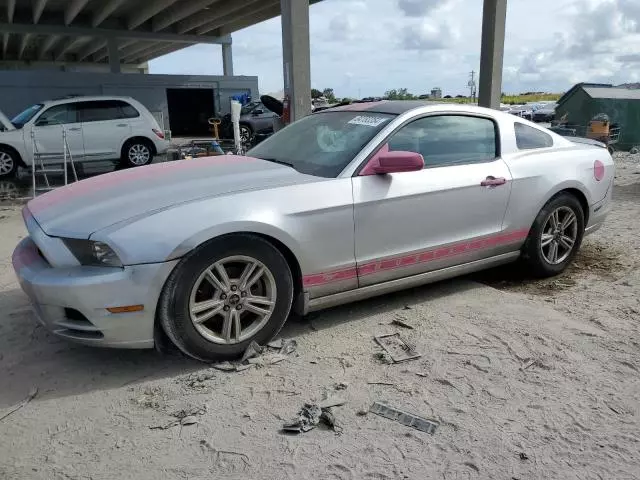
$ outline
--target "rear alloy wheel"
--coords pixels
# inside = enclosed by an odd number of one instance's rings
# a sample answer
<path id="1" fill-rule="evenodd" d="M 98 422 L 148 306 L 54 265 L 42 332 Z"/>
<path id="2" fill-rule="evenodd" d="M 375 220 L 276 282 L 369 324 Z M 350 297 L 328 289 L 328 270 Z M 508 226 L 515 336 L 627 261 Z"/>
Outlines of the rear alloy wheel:
<path id="1" fill-rule="evenodd" d="M 137 141 L 128 145 L 125 150 L 125 159 L 128 164 L 133 167 L 146 165 L 151 162 L 152 158 L 152 154 L 150 146 L 143 142 Z"/>
<path id="2" fill-rule="evenodd" d="M 169 278 L 163 292 L 160 305 L 159 318 L 166 333 L 178 348 L 191 357 L 204 361 L 210 361 L 235 358 L 244 352 L 252 340 L 263 345 L 276 335 L 288 317 L 293 297 L 293 283 L 289 266 L 280 252 L 266 240 L 250 235 L 242 234 L 215 239 L 196 250 L 179 264 Z"/>
<path id="3" fill-rule="evenodd" d="M 537 217 L 524 248 L 524 257 L 536 276 L 545 277 L 556 275 L 564 271 L 574 258 L 581 244 L 584 233 L 584 214 L 581 204 L 574 196 L 564 192 L 550 200 L 540 212 Z"/>
<path id="4" fill-rule="evenodd" d="M 17 169 L 18 163 L 13 153 L 3 149 L 0 149 L 0 177 L 8 177 L 14 175 Z"/>

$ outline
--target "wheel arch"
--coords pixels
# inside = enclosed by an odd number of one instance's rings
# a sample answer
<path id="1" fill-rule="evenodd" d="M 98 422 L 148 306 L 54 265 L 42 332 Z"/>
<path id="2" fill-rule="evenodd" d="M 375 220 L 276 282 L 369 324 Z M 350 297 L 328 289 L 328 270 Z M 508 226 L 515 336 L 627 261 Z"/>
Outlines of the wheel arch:
<path id="1" fill-rule="evenodd" d="M 16 155 L 16 159 L 19 165 L 26 168 L 27 165 L 22 157 L 21 153 L 13 146 L 9 144 L 5 143 L 0 143 L 0 148 L 3 148 L 11 151 Z"/>
<path id="2" fill-rule="evenodd" d="M 297 241 L 287 232 L 272 225 L 258 222 L 234 222 L 234 223 L 216 227 L 215 231 L 209 230 L 200 233 L 183 242 L 168 256 L 167 261 L 185 256 L 213 240 L 235 235 L 253 235 L 270 243 L 283 255 L 291 270 L 294 284 L 294 310 L 303 309 L 303 299 L 303 270 L 301 249 Z"/>
<path id="3" fill-rule="evenodd" d="M 583 210 L 584 220 L 585 226 L 588 225 L 589 217 L 589 201 L 587 195 L 584 190 L 577 185 L 568 185 L 563 188 L 558 189 L 547 198 L 542 205 L 538 211 L 542 209 L 547 203 L 558 196 L 562 194 L 569 194 L 575 197 L 579 202 Z"/>

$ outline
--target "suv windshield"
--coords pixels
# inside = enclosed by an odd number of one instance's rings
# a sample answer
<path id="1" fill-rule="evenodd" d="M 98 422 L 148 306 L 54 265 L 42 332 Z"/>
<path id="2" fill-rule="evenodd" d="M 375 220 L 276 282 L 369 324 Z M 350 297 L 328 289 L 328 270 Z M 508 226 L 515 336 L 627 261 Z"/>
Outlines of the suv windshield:
<path id="1" fill-rule="evenodd" d="M 288 165 L 302 173 L 318 176 L 334 178 L 346 167 L 366 144 L 392 119 L 394 115 L 371 112 L 331 111 L 324 111 L 306 117 L 286 127 L 248 151 L 246 155 Z"/>
<path id="2" fill-rule="evenodd" d="M 43 108 L 44 104 L 35 104 L 22 112 L 13 118 L 11 122 L 14 126 L 14 127 L 19 129 L 23 127 L 28 121 L 32 119 L 34 115 L 40 111 Z"/>

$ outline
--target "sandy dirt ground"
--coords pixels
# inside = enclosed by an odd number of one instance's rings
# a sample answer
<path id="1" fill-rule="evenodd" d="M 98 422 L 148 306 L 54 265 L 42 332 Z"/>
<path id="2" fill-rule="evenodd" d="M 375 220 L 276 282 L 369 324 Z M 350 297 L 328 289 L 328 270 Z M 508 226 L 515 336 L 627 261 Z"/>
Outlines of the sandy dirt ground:
<path id="1" fill-rule="evenodd" d="M 37 388 L 37 397 L 0 421 L 0 479 L 337 479 L 582 479 L 640 479 L 640 272 L 636 267 L 640 257 L 640 156 L 617 154 L 615 205 L 605 228 L 587 239 L 574 266 L 560 277 L 543 281 L 528 280 L 511 267 L 337 308 L 288 323 L 280 336 L 298 340 L 297 350 L 280 363 L 228 374 L 177 356 L 162 356 L 152 351 L 119 351 L 85 348 L 57 339 L 37 324 L 26 298 L 17 285 L 10 263 L 10 252 L 24 233 L 18 205 L 0 204 L 0 419 Z M 295 436 L 279 431 L 305 402 L 316 402 L 338 395 L 347 403 L 334 409 L 339 431 L 321 427 Z M 397 331 L 409 339 L 423 356 L 401 364 L 386 364 L 372 336 Z M 376 400 L 440 422 L 433 436 L 366 412 Z M 196 424 L 169 426 L 188 414 Z M 391 323 L 396 319 L 414 327 L 410 330 Z"/>

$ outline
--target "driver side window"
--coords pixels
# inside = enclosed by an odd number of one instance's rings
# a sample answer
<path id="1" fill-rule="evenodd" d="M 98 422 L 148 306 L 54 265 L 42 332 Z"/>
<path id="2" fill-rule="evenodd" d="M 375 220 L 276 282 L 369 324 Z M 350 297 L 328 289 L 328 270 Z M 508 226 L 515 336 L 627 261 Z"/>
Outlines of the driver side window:
<path id="1" fill-rule="evenodd" d="M 62 105 L 57 105 L 49 108 L 42 113 L 36 122 L 36 126 L 42 126 L 59 125 L 77 122 L 76 111 L 74 105 L 64 104 Z"/>
<path id="2" fill-rule="evenodd" d="M 497 128 L 492 120 L 486 118 L 458 115 L 439 115 L 421 118 L 406 125 L 396 132 L 388 141 L 389 151 L 409 151 L 422 154 L 425 162 L 425 168 L 472 163 L 480 163 L 492 161 L 497 157 Z"/>

